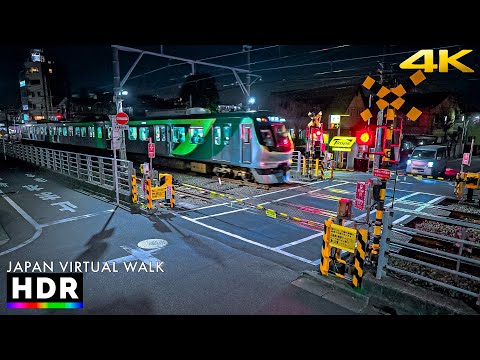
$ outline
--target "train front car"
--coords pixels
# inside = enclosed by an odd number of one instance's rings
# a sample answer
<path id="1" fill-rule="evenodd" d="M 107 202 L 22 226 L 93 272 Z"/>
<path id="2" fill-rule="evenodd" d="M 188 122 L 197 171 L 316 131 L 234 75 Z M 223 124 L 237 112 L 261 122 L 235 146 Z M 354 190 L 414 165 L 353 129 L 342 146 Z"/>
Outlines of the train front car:
<path id="1" fill-rule="evenodd" d="M 285 118 L 279 116 L 267 115 L 253 116 L 255 132 L 258 140 L 252 148 L 252 164 L 251 171 L 256 182 L 266 184 L 283 183 L 285 178 L 284 176 L 290 167 L 290 163 L 293 151 L 293 142 L 285 126 Z"/>

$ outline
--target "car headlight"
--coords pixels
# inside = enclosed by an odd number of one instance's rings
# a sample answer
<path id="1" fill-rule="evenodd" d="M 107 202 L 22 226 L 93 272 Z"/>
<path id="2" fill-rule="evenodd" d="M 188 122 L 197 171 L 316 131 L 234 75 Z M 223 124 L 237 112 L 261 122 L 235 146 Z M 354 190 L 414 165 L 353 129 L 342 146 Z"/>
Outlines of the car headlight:
<path id="1" fill-rule="evenodd" d="M 412 162 L 409 158 L 409 160 L 407 160 L 406 164 L 409 165 L 411 165 L 411 161 Z"/>
<path id="2" fill-rule="evenodd" d="M 434 166 L 434 162 L 428 162 L 427 166 L 430 168 L 432 168 Z"/>

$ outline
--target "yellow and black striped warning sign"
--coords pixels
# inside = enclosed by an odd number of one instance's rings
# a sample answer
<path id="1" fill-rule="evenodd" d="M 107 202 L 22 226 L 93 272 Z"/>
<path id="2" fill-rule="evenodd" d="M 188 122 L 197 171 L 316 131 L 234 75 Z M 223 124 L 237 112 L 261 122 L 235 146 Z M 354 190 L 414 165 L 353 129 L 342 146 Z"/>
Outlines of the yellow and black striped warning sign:
<path id="1" fill-rule="evenodd" d="M 389 89 L 375 81 L 375 80 L 368 75 L 362 85 L 374 94 L 379 98 L 375 103 L 379 110 L 382 110 L 390 105 L 397 110 L 403 107 L 405 110 L 407 117 L 414 121 L 418 119 L 422 113 L 419 109 L 406 103 L 406 101 L 401 97 L 406 94 L 408 90 L 416 86 L 425 80 L 426 78 L 424 74 L 420 69 L 410 77 L 411 84 L 407 85 L 406 88 L 401 84 L 394 88 Z M 367 109 L 360 114 L 362 118 L 365 122 L 373 116 L 370 109 Z"/>
<path id="2" fill-rule="evenodd" d="M 136 204 L 137 202 L 138 204 L 137 186 L 137 182 L 136 175 L 132 175 L 131 185 L 131 189 L 132 203 Z"/>
<path id="3" fill-rule="evenodd" d="M 362 280 L 365 255 L 366 251 L 367 233 L 367 229 L 359 229 L 357 239 L 357 246 L 355 254 L 354 263 L 354 269 L 352 277 L 352 285 L 355 287 L 361 287 Z"/>

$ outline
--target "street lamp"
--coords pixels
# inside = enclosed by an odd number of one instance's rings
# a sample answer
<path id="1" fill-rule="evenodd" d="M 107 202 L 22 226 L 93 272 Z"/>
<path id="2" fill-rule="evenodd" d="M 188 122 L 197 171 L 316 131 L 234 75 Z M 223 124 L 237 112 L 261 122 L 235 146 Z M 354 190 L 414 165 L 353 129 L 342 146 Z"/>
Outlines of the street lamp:
<path id="1" fill-rule="evenodd" d="M 128 91 L 126 90 L 122 90 L 121 93 L 122 96 L 124 96 L 128 95 Z"/>
<path id="2" fill-rule="evenodd" d="M 256 97 L 250 97 L 248 100 L 248 104 L 252 105 L 255 104 L 256 99 L 254 98 Z"/>

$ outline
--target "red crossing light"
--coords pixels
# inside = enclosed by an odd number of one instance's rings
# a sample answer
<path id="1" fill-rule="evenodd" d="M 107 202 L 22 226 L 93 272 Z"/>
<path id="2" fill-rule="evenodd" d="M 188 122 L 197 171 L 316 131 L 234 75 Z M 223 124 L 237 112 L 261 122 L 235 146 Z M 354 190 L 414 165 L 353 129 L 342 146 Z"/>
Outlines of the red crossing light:
<path id="1" fill-rule="evenodd" d="M 362 130 L 364 131 L 357 131 L 356 134 L 356 141 L 358 145 L 366 145 L 368 146 L 372 144 L 374 139 L 374 132 L 370 131 Z"/>

